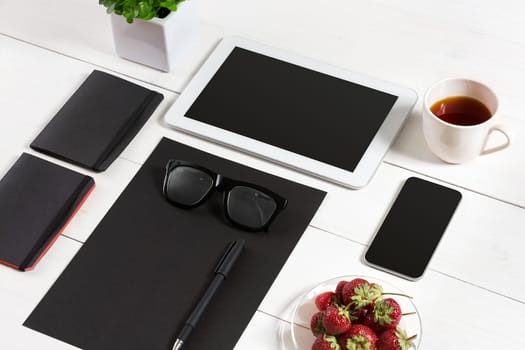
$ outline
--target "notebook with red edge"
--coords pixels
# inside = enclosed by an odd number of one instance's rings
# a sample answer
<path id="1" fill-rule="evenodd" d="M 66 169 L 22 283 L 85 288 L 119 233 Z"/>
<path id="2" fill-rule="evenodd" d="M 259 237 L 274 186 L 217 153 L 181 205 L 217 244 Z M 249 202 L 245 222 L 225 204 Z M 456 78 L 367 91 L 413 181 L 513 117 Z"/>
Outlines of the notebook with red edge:
<path id="1" fill-rule="evenodd" d="M 90 177 L 39 158 L 24 152 L 0 181 L 0 263 L 23 271 L 32 270 L 55 241 L 84 202 L 95 186 L 94 180 Z"/>

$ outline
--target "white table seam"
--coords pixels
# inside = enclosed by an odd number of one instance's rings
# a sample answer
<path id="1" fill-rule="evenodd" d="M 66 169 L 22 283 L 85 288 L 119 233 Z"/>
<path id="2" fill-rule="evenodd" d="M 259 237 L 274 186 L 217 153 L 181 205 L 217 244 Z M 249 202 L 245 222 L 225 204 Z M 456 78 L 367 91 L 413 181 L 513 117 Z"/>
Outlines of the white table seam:
<path id="1" fill-rule="evenodd" d="M 459 184 L 452 183 L 452 182 L 441 179 L 429 174 L 411 169 L 407 167 L 394 163 L 390 161 L 383 160 L 383 163 L 392 166 L 412 172 L 415 174 L 421 175 L 435 180 L 461 189 L 465 191 L 471 192 L 476 194 L 490 199 L 496 201 L 512 206 L 522 209 L 525 209 L 525 207 L 519 204 L 508 201 L 485 193 L 474 190 Z"/>
<path id="2" fill-rule="evenodd" d="M 513 302 L 516 302 L 520 304 L 524 304 L 525 306 L 525 301 L 512 297 L 506 295 L 498 292 L 479 285 L 462 279 L 454 276 L 450 274 L 437 270 L 433 268 L 428 268 L 428 270 L 442 275 L 455 280 L 483 290 L 490 293 L 507 299 Z"/>
<path id="3" fill-rule="evenodd" d="M 318 230 L 325 232 L 334 236 L 337 237 L 344 239 L 351 242 L 355 243 L 364 247 L 368 246 L 367 244 L 350 238 L 338 233 L 329 231 L 327 229 L 323 228 L 320 227 L 313 224 L 310 224 L 309 226 Z"/>
<path id="4" fill-rule="evenodd" d="M 260 309 L 257 309 L 256 312 L 258 312 L 262 314 L 270 317 L 279 321 L 289 324 L 291 324 L 291 322 L 280 317 L 269 313 Z M 311 329 L 300 324 L 296 324 L 296 325 L 305 329 Z"/>
<path id="5" fill-rule="evenodd" d="M 521 304 L 525 304 L 525 300 L 521 300 L 501 293 L 496 291 L 474 283 L 468 281 L 445 272 L 438 270 L 434 268 L 428 267 L 427 269 L 434 272 L 455 280 L 486 291 L 493 294 L 503 297 L 511 301 L 516 302 Z M 351 242 L 362 246 L 365 248 L 369 246 L 369 244 L 363 243 L 340 234 L 329 231 L 323 228 L 310 224 L 309 226 L 318 230 L 325 232 L 334 236 Z"/>
<path id="6" fill-rule="evenodd" d="M 119 75 L 126 77 L 135 81 L 143 83 L 175 94 L 180 95 L 180 92 L 171 89 L 166 87 L 161 86 L 155 83 L 139 79 L 123 72 L 120 72 L 108 67 L 83 59 L 60 52 L 23 39 L 18 38 L 4 33 L 0 33 L 0 35 L 4 36 L 11 39 L 16 40 L 25 44 L 33 46 L 64 57 L 71 59 L 94 66 Z"/>
<path id="7" fill-rule="evenodd" d="M 144 163 L 145 162 L 138 162 L 127 158 L 122 156 L 119 156 L 118 159 L 130 162 L 130 163 L 141 166 L 141 168 Z"/>
<path id="8" fill-rule="evenodd" d="M 82 246 L 85 242 L 82 241 L 77 239 L 65 234 L 61 234 L 62 237 L 72 240 L 81 244 Z"/>

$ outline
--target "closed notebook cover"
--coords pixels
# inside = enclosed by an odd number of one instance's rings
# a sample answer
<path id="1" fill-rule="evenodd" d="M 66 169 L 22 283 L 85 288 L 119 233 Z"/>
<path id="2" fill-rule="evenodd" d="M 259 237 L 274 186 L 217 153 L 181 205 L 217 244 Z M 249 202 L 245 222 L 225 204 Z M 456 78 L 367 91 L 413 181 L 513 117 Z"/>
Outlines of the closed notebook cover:
<path id="1" fill-rule="evenodd" d="M 103 171 L 110 165 L 129 143 L 138 132 L 162 100 L 164 96 L 159 93 L 106 73 L 94 70 L 76 91 L 31 144 L 31 148 L 69 162 L 97 171 Z"/>
<path id="2" fill-rule="evenodd" d="M 83 202 L 94 185 L 94 180 L 90 177 L 62 167 L 24 152 L 0 181 L 0 263 L 22 270 L 31 269 L 47 250 Z"/>

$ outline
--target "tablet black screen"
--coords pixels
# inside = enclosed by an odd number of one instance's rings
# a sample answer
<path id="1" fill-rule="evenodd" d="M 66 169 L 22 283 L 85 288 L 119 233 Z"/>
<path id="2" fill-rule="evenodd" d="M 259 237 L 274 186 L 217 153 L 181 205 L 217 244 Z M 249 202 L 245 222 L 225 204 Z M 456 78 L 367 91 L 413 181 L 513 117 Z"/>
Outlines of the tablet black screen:
<path id="1" fill-rule="evenodd" d="M 237 47 L 231 53 L 186 113 L 185 116 L 326 163 L 353 172 L 398 97 L 386 93 Z"/>

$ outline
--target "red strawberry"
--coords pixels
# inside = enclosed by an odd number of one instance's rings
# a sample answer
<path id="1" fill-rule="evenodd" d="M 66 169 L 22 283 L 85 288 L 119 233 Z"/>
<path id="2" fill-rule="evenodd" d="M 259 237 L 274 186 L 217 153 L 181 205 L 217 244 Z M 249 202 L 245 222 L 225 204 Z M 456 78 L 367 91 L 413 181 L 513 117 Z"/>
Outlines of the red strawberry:
<path id="1" fill-rule="evenodd" d="M 358 278 L 356 278 L 342 285 L 341 290 L 341 296 L 342 300 L 345 305 L 349 304 L 351 302 L 351 298 L 354 294 L 354 289 L 359 286 L 363 284 L 369 284 L 367 283 L 369 282 L 364 279 Z M 337 287 L 336 289 L 336 294 L 337 292 Z M 339 288 L 339 283 L 338 286 Z"/>
<path id="2" fill-rule="evenodd" d="M 381 326 L 374 320 L 374 315 L 372 310 L 368 311 L 370 312 L 367 312 L 362 320 L 361 324 L 365 325 L 373 330 L 376 334 L 380 334 L 384 330 L 388 329 Z M 367 309 L 369 308 L 364 308 Z"/>
<path id="3" fill-rule="evenodd" d="M 350 314 L 352 323 L 357 324 L 364 324 L 366 318 L 368 314 L 372 312 L 373 307 L 369 306 L 360 309 L 356 309 L 350 310 Z"/>
<path id="4" fill-rule="evenodd" d="M 363 323 L 371 328 L 376 332 L 380 332 L 386 329 L 396 328 L 400 321 L 402 316 L 401 308 L 397 301 L 391 298 L 389 298 L 382 300 L 378 300 L 375 304 L 371 312 L 366 315 Z"/>
<path id="5" fill-rule="evenodd" d="M 376 348 L 377 336 L 372 329 L 364 325 L 359 324 L 355 324 L 345 333 L 339 338 L 339 342 L 342 350 L 375 350 Z"/>
<path id="6" fill-rule="evenodd" d="M 332 305 L 336 303 L 336 294 L 330 291 L 319 294 L 315 299 L 315 304 L 317 307 L 319 311 L 324 311 L 330 305 Z"/>
<path id="7" fill-rule="evenodd" d="M 339 345 L 335 336 L 328 335 L 324 334 L 319 334 L 316 338 L 312 346 L 311 350 L 339 350 L 341 349 Z"/>
<path id="8" fill-rule="evenodd" d="M 391 328 L 393 329 L 388 329 L 380 334 L 377 344 L 377 350 L 407 350 L 411 348 L 415 349 L 415 345 L 412 341 L 417 335 L 408 338 L 406 334 L 402 329 L 398 328 L 397 329 Z"/>
<path id="9" fill-rule="evenodd" d="M 350 282 L 344 280 L 340 280 L 337 285 L 335 290 L 335 294 L 340 298 L 338 299 L 342 301 L 342 291 L 345 285 Z"/>
<path id="10" fill-rule="evenodd" d="M 357 309 L 362 308 L 371 304 L 377 300 L 382 298 L 383 291 L 381 286 L 373 283 L 369 283 L 365 280 L 359 279 L 355 279 L 344 285 L 342 293 L 343 303 L 346 305 L 353 303 L 353 307 Z"/>
<path id="11" fill-rule="evenodd" d="M 351 326 L 350 316 L 348 310 L 344 308 L 340 307 L 336 305 L 331 305 L 326 308 L 322 320 L 323 326 L 327 334 L 332 335 L 337 335 L 345 332 L 349 330 Z"/>
<path id="12" fill-rule="evenodd" d="M 310 324 L 310 328 L 314 336 L 316 336 L 320 334 L 325 332 L 322 322 L 323 314 L 323 312 L 316 312 L 318 313 L 314 314 L 311 320 Z"/>

